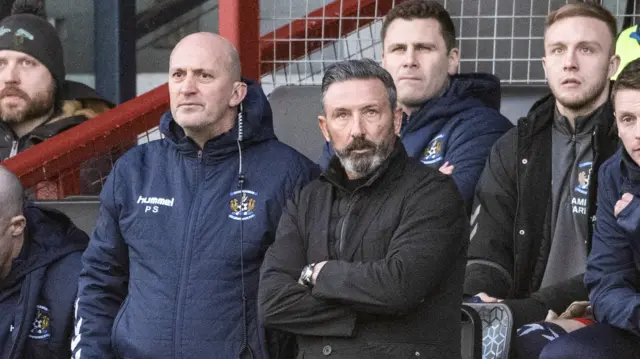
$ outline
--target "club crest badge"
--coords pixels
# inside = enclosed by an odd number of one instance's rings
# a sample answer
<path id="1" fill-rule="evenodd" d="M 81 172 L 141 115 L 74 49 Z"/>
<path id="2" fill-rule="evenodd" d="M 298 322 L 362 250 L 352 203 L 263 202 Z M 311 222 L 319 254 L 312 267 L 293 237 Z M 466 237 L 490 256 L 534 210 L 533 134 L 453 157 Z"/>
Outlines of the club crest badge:
<path id="1" fill-rule="evenodd" d="M 236 191 L 230 193 L 231 198 L 229 203 L 231 212 L 229 215 L 229 218 L 240 221 L 248 220 L 255 217 L 256 198 L 257 199 L 259 193 L 249 190 L 243 190 L 241 191 Z"/>
<path id="2" fill-rule="evenodd" d="M 46 339 L 50 337 L 50 324 L 51 320 L 49 308 L 41 305 L 37 305 L 36 310 L 36 315 L 29 333 L 29 338 L 38 340 L 39 339 Z"/>

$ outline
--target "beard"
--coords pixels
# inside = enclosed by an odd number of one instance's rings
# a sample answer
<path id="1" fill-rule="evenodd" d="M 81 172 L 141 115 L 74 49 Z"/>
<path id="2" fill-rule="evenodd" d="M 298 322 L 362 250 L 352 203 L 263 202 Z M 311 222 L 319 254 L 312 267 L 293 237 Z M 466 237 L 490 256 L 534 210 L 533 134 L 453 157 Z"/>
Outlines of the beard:
<path id="1" fill-rule="evenodd" d="M 16 124 L 39 118 L 45 116 L 52 110 L 54 103 L 54 90 L 47 92 L 38 92 L 33 99 L 23 91 L 16 87 L 5 87 L 0 93 L 0 121 L 11 124 Z M 2 104 L 2 100 L 9 96 L 13 96 L 18 97 L 24 100 L 27 105 L 23 107 L 17 106 L 9 106 Z"/>
<path id="2" fill-rule="evenodd" d="M 566 98 L 562 95 L 558 96 L 554 95 L 559 103 L 566 108 L 573 111 L 578 111 L 592 104 L 597 101 L 597 100 L 606 89 L 609 84 L 609 80 L 606 78 L 587 88 L 584 93 L 577 97 L 573 98 Z"/>
<path id="3" fill-rule="evenodd" d="M 390 126 L 389 131 L 382 141 L 377 144 L 368 140 L 362 135 L 358 137 L 354 137 L 352 142 L 348 146 L 341 150 L 336 150 L 333 140 L 329 141 L 334 149 L 336 155 L 347 173 L 351 174 L 356 179 L 366 177 L 375 171 L 389 156 L 393 150 L 397 136 L 395 135 L 393 126 Z M 366 152 L 360 153 L 354 152 L 360 150 L 369 150 Z"/>

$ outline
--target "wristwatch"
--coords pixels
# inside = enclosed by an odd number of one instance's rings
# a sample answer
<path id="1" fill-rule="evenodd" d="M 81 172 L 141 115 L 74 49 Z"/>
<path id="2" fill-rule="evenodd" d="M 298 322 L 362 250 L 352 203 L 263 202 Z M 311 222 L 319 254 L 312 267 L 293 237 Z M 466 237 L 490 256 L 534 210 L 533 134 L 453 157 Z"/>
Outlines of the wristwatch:
<path id="1" fill-rule="evenodd" d="M 301 273 L 300 280 L 302 284 L 308 287 L 312 287 L 312 283 L 311 282 L 313 271 L 315 264 L 316 263 L 312 263 L 307 265 L 303 268 Z"/>

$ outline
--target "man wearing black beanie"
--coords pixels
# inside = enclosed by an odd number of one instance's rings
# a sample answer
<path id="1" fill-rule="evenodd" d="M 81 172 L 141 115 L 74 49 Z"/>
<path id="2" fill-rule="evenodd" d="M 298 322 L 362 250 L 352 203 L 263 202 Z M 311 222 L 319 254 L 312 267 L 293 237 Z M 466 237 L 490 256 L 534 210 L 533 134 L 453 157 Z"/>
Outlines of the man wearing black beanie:
<path id="1" fill-rule="evenodd" d="M 91 90 L 87 91 L 87 96 L 69 101 L 62 92 L 70 85 L 65 79 L 65 68 L 62 43 L 55 28 L 48 22 L 40 0 L 18 0 L 13 4 L 12 15 L 0 20 L 0 161 L 13 156 L 25 149 L 74 126 L 110 108 L 111 104 L 102 99 Z"/>
<path id="2" fill-rule="evenodd" d="M 65 80 L 65 67 L 62 43 L 55 28 L 47 21 L 42 0 L 16 0 L 13 6 L 11 15 L 0 20 L 0 162 L 14 156 L 20 152 L 83 122 L 109 109 L 113 106 L 86 86 Z M 101 174 L 95 175 L 96 170 L 93 165 L 83 171 L 82 187 L 91 189 L 94 185 L 93 176 L 100 182 Z M 81 88 L 79 96 L 77 88 Z M 68 96 L 73 92 L 73 97 Z"/>

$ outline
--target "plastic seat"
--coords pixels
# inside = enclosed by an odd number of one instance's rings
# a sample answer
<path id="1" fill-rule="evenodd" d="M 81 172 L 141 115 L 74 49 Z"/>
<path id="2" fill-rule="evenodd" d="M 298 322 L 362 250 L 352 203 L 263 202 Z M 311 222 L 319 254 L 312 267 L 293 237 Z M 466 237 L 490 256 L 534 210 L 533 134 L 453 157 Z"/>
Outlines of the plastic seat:
<path id="1" fill-rule="evenodd" d="M 476 310 L 466 305 L 462 305 L 462 323 L 461 334 L 462 348 L 461 346 L 462 359 L 482 359 L 482 321 Z"/>
<path id="2" fill-rule="evenodd" d="M 474 309 L 478 314 L 482 322 L 482 359 L 509 359 L 510 342 L 513 326 L 513 316 L 511 310 L 505 304 L 499 303 L 465 303 L 465 305 Z"/>
<path id="3" fill-rule="evenodd" d="M 70 218 L 75 225 L 89 235 L 92 233 L 95 227 L 100 205 L 99 196 L 78 196 L 76 197 L 71 197 L 63 200 L 51 201 L 35 201 L 34 203 L 38 205 L 55 209 L 64 213 Z"/>

